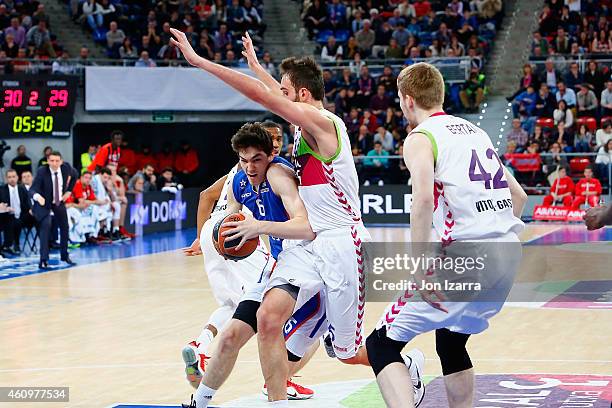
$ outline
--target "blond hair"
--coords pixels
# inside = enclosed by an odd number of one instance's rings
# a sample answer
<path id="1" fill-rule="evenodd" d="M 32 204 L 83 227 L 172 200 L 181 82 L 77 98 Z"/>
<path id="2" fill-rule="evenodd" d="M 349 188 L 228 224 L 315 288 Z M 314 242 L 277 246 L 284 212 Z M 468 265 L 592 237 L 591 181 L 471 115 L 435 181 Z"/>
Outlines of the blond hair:
<path id="1" fill-rule="evenodd" d="M 398 76 L 398 87 L 402 97 L 409 96 L 413 98 L 417 106 L 426 110 L 443 105 L 445 92 L 445 87 L 443 78 L 439 70 L 431 64 L 421 62 L 409 66 L 403 69 Z"/>

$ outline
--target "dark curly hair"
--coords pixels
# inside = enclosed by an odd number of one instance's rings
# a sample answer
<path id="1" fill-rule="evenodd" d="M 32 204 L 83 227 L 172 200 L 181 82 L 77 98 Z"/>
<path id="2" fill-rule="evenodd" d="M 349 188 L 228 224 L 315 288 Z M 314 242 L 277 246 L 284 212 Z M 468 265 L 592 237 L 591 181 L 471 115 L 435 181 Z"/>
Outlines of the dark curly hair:
<path id="1" fill-rule="evenodd" d="M 273 144 L 271 135 L 258 121 L 253 123 L 246 123 L 237 131 L 231 139 L 232 148 L 236 153 L 247 148 L 252 147 L 262 150 L 268 156 L 272 154 L 273 150 Z"/>

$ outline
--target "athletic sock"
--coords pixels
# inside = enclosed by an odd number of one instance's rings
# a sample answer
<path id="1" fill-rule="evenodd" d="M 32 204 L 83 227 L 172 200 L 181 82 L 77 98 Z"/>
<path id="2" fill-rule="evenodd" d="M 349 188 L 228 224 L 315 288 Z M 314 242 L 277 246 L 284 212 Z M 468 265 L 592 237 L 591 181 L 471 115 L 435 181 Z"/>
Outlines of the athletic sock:
<path id="1" fill-rule="evenodd" d="M 216 390 L 208 387 L 202 383 L 200 383 L 196 391 L 194 398 L 196 402 L 196 408 L 206 408 L 212 399 L 216 391 Z"/>
<path id="2" fill-rule="evenodd" d="M 277 400 L 279 401 L 274 401 L 270 402 L 270 405 L 276 407 L 288 407 L 288 400 Z"/>
<path id="3" fill-rule="evenodd" d="M 206 354 L 207 349 L 210 344 L 214 338 L 213 334 L 208 328 L 204 328 L 199 336 L 195 342 L 200 344 L 197 348 L 199 354 Z"/>

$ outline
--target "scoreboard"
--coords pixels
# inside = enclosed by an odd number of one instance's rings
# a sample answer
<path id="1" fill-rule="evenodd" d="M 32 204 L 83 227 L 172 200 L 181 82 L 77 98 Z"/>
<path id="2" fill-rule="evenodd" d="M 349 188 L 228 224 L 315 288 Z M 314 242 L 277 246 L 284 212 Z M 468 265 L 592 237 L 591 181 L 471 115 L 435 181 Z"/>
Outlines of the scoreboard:
<path id="1" fill-rule="evenodd" d="M 40 75 L 3 75 L 0 79 L 0 139 L 9 138 L 38 137 L 69 137 L 74 118 L 78 76 Z"/>

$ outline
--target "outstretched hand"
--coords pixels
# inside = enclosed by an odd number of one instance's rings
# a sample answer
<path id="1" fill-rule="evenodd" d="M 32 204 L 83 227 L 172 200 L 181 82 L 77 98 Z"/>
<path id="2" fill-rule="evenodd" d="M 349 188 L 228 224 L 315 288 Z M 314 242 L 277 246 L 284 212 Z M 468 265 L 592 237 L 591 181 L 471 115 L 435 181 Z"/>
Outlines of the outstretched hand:
<path id="1" fill-rule="evenodd" d="M 242 41 L 244 48 L 242 54 L 247 60 L 250 69 L 258 67 L 259 63 L 255 51 L 253 43 L 248 32 L 246 32 L 242 37 Z"/>
<path id="2" fill-rule="evenodd" d="M 174 38 L 170 38 L 170 43 L 179 49 L 185 58 L 191 65 L 196 66 L 204 59 L 198 56 L 188 40 L 185 34 L 179 30 L 172 28 L 171 27 L 170 31 Z"/>
<path id="3" fill-rule="evenodd" d="M 197 256 L 202 254 L 202 251 L 200 242 L 198 238 L 197 237 L 189 247 L 182 248 L 183 254 L 187 256 Z"/>

